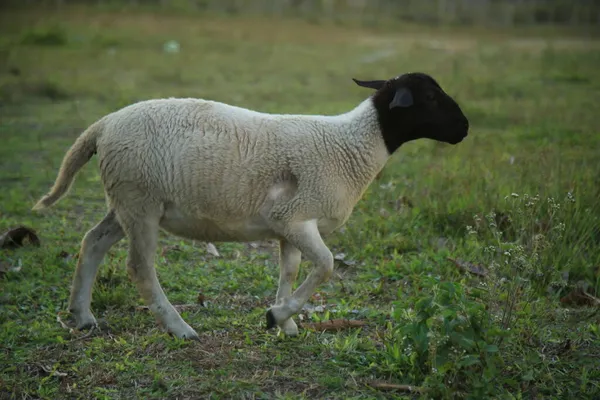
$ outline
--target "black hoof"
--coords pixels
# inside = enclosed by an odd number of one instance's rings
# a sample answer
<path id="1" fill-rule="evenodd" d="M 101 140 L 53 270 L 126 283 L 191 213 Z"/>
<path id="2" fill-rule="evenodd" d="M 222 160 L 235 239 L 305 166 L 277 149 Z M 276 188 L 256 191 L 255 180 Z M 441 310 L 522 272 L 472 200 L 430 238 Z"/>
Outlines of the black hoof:
<path id="1" fill-rule="evenodd" d="M 272 312 L 272 310 L 268 310 L 266 314 L 267 325 L 266 328 L 268 331 L 276 326 L 276 322 Z"/>
<path id="2" fill-rule="evenodd" d="M 76 329 L 80 331 L 84 330 L 88 330 L 94 328 L 99 328 L 97 324 L 98 323 L 89 322 L 87 322 L 77 326 Z"/>

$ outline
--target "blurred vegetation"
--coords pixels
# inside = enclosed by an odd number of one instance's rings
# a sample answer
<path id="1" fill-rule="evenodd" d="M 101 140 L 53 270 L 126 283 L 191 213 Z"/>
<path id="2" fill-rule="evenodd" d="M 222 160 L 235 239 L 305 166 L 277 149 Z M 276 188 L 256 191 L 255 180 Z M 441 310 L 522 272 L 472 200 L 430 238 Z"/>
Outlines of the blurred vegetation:
<path id="1" fill-rule="evenodd" d="M 106 8 L 137 8 L 141 7 L 158 8 L 164 11 L 207 12 L 231 15 L 262 15 L 303 17 L 314 22 L 318 21 L 359 22 L 369 25 L 405 21 L 425 24 L 492 25 L 510 26 L 536 24 L 554 24 L 578 26 L 585 25 L 600 25 L 600 1 L 596 0 L 434 0 L 430 1 L 414 0 L 23 0 L 8 0 L 8 4 L 20 4 L 26 7 L 41 5 L 45 6 L 64 7 L 72 5 L 90 5 Z"/>

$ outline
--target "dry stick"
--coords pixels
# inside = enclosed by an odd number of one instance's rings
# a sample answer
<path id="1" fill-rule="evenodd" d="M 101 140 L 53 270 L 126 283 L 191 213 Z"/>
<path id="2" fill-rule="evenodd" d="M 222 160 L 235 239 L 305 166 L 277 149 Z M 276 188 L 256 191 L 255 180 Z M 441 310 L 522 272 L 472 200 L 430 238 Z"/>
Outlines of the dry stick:
<path id="1" fill-rule="evenodd" d="M 72 334 L 74 330 L 67 325 L 63 322 L 60 316 L 61 312 L 58 312 L 56 316 L 57 323 L 58 322 L 61 326 L 62 328 L 66 329 Z"/>
<path id="2" fill-rule="evenodd" d="M 56 318 L 57 322 L 61 325 L 61 327 L 69 331 L 70 334 L 72 334 L 76 331 L 74 329 L 69 327 L 66 323 L 63 322 L 60 316 L 61 312 L 57 312 Z M 80 341 L 78 340 L 83 340 L 90 337 L 95 330 L 97 326 L 98 325 L 93 325 L 87 333 L 81 336 L 75 338 L 71 340 L 71 342 Z"/>
<path id="3" fill-rule="evenodd" d="M 90 337 L 95 330 L 96 329 L 96 325 L 92 325 L 92 326 L 89 331 L 85 334 L 76 338 L 73 339 L 69 342 L 74 342 L 78 341 L 83 340 Z"/>
<path id="4" fill-rule="evenodd" d="M 373 382 L 368 385 L 374 388 L 382 390 L 395 391 L 399 391 L 413 393 L 424 393 L 428 390 L 426 388 L 417 386 L 402 384 L 397 384 L 382 382 Z"/>

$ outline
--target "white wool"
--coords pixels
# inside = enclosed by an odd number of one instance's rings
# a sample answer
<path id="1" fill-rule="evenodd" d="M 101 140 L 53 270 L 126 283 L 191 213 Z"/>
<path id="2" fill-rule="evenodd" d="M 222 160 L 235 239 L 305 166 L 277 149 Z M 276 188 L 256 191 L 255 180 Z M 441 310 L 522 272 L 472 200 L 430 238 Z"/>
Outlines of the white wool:
<path id="1" fill-rule="evenodd" d="M 369 184 L 383 167 L 389 155 L 380 132 L 376 111 L 370 98 L 348 112 L 335 116 L 312 115 L 269 114 L 208 100 L 169 98 L 139 102 L 112 113 L 99 120 L 80 136 L 64 158 L 57 180 L 51 191 L 36 204 L 35 209 L 50 206 L 66 193 L 78 170 L 96 153 L 110 211 L 106 218 L 86 235 L 82 248 L 83 253 L 75 275 L 70 307 L 81 326 L 95 321 L 89 309 L 90 289 L 97 266 L 107 249 L 126 234 L 130 240 L 129 273 L 151 309 L 169 330 L 181 337 L 195 337 L 195 332 L 179 316 L 165 297 L 153 271 L 152 258 L 156 248 L 155 231 L 161 228 L 176 235 L 202 241 L 249 241 L 278 238 L 281 242 L 281 276 L 278 304 L 271 309 L 271 318 L 288 333 L 294 334 L 298 329 L 290 318 L 322 282 L 332 273 L 333 259 L 320 236 L 331 232 L 344 224 Z M 290 279 L 295 278 L 300 258 L 298 249 L 316 264 L 315 272 L 292 297 Z M 90 250 L 94 243 L 104 243 Z M 103 252 L 96 248 L 107 247 Z"/>

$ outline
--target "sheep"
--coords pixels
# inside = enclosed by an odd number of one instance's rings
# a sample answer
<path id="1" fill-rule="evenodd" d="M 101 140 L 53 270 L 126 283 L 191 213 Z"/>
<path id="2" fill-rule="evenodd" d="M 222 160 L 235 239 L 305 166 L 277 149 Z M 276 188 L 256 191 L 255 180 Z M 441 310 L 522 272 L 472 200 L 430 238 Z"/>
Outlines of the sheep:
<path id="1" fill-rule="evenodd" d="M 412 72 L 386 80 L 361 81 L 353 78 L 355 84 L 375 91 L 352 110 L 338 115 L 269 114 L 209 100 L 188 98 L 153 99 L 132 104 L 99 119 L 80 135 L 64 156 L 54 186 L 34 205 L 33 210 L 48 208 L 67 193 L 78 171 L 97 153 L 108 210 L 105 217 L 84 235 L 70 293 L 69 310 L 75 318 L 77 329 L 94 327 L 96 320 L 90 309 L 92 288 L 100 263 L 111 246 L 127 236 L 129 241 L 127 269 L 130 280 L 135 283 L 144 302 L 167 332 L 180 338 L 199 339 L 196 331 L 186 323 L 168 300 L 157 278 L 154 262 L 159 229 L 187 239 L 212 242 L 278 240 L 280 273 L 275 303 L 266 310 L 267 329 L 277 327 L 287 335 L 298 335 L 298 328 L 293 319 L 318 286 L 327 281 L 333 272 L 334 257 L 322 238 L 344 225 L 357 202 L 391 155 L 404 143 L 423 137 L 456 145 L 468 135 L 469 123 L 456 101 L 428 74 Z M 313 263 L 313 269 L 296 290 L 292 291 L 302 254 Z"/>

